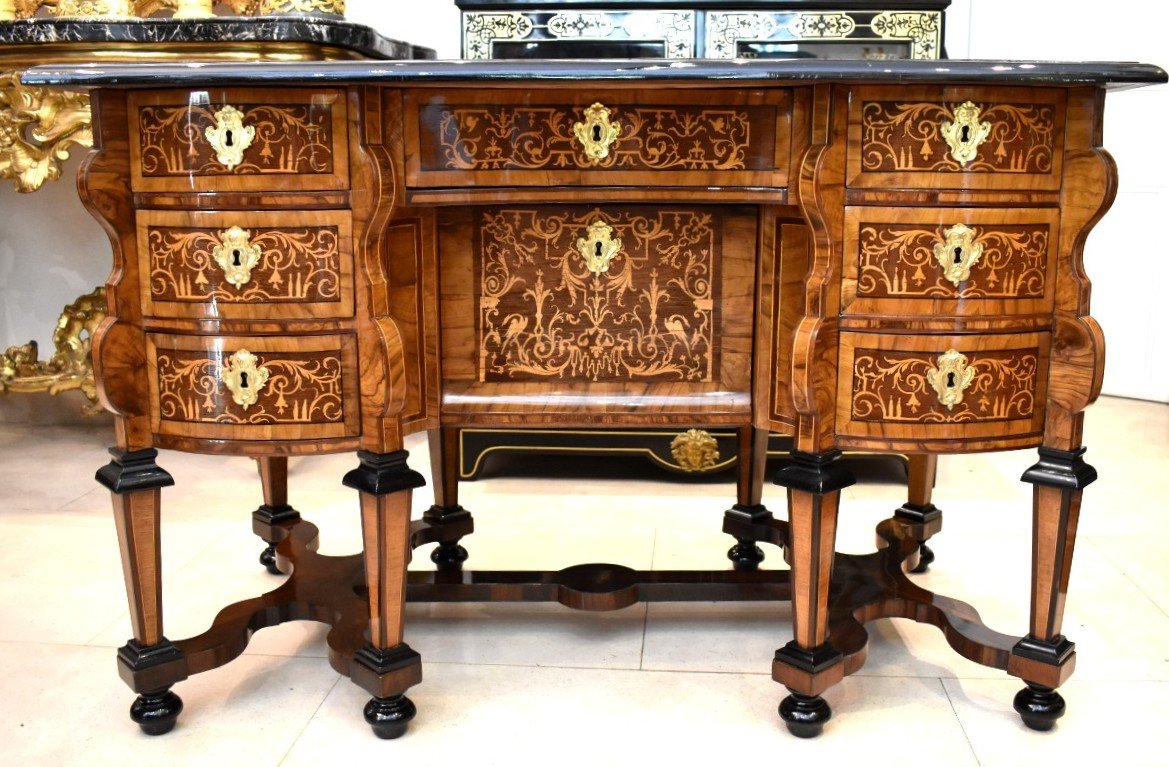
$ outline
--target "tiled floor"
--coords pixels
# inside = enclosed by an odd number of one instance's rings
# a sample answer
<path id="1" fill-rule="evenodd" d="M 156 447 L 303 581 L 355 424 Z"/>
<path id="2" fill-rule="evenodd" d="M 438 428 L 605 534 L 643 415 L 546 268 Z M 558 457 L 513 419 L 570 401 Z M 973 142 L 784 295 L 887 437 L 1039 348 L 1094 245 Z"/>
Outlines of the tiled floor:
<path id="1" fill-rule="evenodd" d="M 109 497 L 90 478 L 104 457 L 109 429 L 0 427 L 0 542 L 0 765 L 315 765 L 353 759 L 407 765 L 604 765 L 784 762 L 981 765 L 1087 763 L 1166 764 L 1169 746 L 1169 406 L 1104 399 L 1089 414 L 1086 443 L 1102 478 L 1086 495 L 1064 629 L 1080 650 L 1077 672 L 1064 690 L 1069 713 L 1052 734 L 1026 731 L 1010 707 L 1019 682 L 958 657 L 935 629 L 898 620 L 872 623 L 869 663 L 826 695 L 836 715 L 818 741 L 798 741 L 785 733 L 775 711 L 784 691 L 769 679 L 771 654 L 791 636 L 788 605 L 663 604 L 585 615 L 552 605 L 410 606 L 406 639 L 424 658 L 426 680 L 410 693 L 420 712 L 405 739 L 376 741 L 360 716 L 367 695 L 329 669 L 322 627 L 303 623 L 262 631 L 239 660 L 176 687 L 187 706 L 174 733 L 155 740 L 142 735 L 126 716 L 132 696 L 114 672 L 114 651 L 130 634 Z M 479 532 L 466 541 L 475 568 L 557 568 L 585 561 L 608 561 L 639 568 L 724 567 L 728 541 L 718 530 L 731 484 L 587 480 L 498 478 L 463 485 L 463 504 L 475 513 Z M 165 453 L 160 462 L 175 475 L 179 487 L 164 492 L 164 574 L 167 635 L 177 638 L 201 632 L 225 603 L 271 588 L 276 581 L 258 566 L 248 514 L 260 501 L 252 462 Z M 942 458 L 937 501 L 946 511 L 946 529 L 933 543 L 939 559 L 921 584 L 974 603 L 990 625 L 1012 634 L 1026 630 L 1030 489 L 1016 481 L 1035 453 L 1029 452 Z M 322 552 L 349 553 L 361 545 L 355 497 L 338 482 L 355 459 L 338 456 L 293 461 L 293 503 L 323 529 Z M 873 526 L 902 500 L 903 489 L 893 484 L 859 486 L 845 492 L 838 549 L 860 552 L 872 546 Z M 411 438 L 412 465 L 427 467 L 425 439 Z M 425 490 L 415 495 L 416 514 L 430 504 Z M 782 514 L 782 496 L 772 488 L 770 506 Z M 412 567 L 430 566 L 424 551 Z"/>

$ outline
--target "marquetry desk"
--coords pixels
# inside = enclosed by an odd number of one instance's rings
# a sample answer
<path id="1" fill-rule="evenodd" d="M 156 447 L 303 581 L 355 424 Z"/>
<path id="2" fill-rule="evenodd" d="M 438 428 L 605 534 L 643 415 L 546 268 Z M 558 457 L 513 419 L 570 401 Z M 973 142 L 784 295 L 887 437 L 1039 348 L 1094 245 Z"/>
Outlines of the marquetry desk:
<path id="1" fill-rule="evenodd" d="M 1060 630 L 1082 491 L 1097 475 L 1083 460 L 1082 413 L 1099 393 L 1104 351 L 1081 261 L 1086 236 L 1114 200 L 1117 170 L 1100 142 L 1106 90 L 1167 80 L 1164 71 L 1141 64 L 566 61 L 104 66 L 37 68 L 29 83 L 94 89 L 95 148 L 80 174 L 83 199 L 111 236 L 115 265 L 107 286 L 109 316 L 95 337 L 95 367 L 102 402 L 118 416 L 118 445 L 97 478 L 112 491 L 135 635 L 118 653 L 122 676 L 138 694 L 131 715 L 150 734 L 170 730 L 182 706 L 171 686 L 236 658 L 256 629 L 302 618 L 328 623 L 331 664 L 373 695 L 364 715 L 381 738 L 401 736 L 416 710 L 404 693 L 422 680 L 420 655 L 403 642 L 403 601 L 546 600 L 595 611 L 655 600 L 792 600 L 794 638 L 775 653 L 772 676 L 791 691 L 779 713 L 796 736 L 817 735 L 831 714 L 821 694 L 865 662 L 865 621 L 892 615 L 937 625 L 961 655 L 1024 680 L 1014 706 L 1031 728 L 1049 729 L 1065 708 L 1057 689 L 1071 674 L 1076 653 Z M 741 540 L 781 545 L 790 571 L 638 572 L 612 565 L 582 565 L 559 572 L 463 572 L 461 540 L 473 526 L 452 492 L 449 436 L 460 427 L 647 427 L 679 424 L 741 429 L 748 454 L 724 529 Z M 879 525 L 880 549 L 869 556 L 833 555 L 840 492 L 854 480 L 836 459 L 841 448 L 937 454 L 1039 447 L 1039 460 L 1022 478 L 1035 486 L 1031 618 L 1022 637 L 991 632 L 969 605 L 922 590 L 906 574 L 930 530 L 895 517 Z M 226 608 L 204 635 L 172 643 L 163 631 L 159 550 L 161 488 L 174 483 L 156 463 L 157 448 L 261 457 L 357 450 L 360 464 L 343 479 L 360 497 L 365 552 L 345 559 L 314 554 L 317 530 L 287 506 L 255 522 L 288 578 L 276 591 Z M 793 432 L 798 452 L 774 482 L 786 489 L 789 520 L 776 520 L 763 504 L 761 447 L 770 429 Z M 425 428 L 434 436 L 436 506 L 412 524 L 409 498 L 424 480 L 408 466 L 402 437 Z M 446 553 L 436 573 L 405 573 L 412 548 L 436 541 Z"/>

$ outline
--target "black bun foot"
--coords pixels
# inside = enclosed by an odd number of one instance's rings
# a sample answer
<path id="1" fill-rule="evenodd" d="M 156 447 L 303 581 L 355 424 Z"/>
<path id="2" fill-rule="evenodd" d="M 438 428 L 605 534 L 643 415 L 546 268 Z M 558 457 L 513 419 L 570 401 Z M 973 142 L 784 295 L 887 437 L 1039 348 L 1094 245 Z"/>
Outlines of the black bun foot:
<path id="1" fill-rule="evenodd" d="M 1020 691 L 1014 698 L 1014 708 L 1028 728 L 1039 731 L 1049 731 L 1054 727 L 1057 720 L 1064 715 L 1066 708 L 1065 702 L 1061 695 L 1054 690 L 1042 686 L 1029 683 L 1027 687 Z"/>
<path id="2" fill-rule="evenodd" d="M 753 541 L 741 540 L 727 552 L 727 557 L 732 561 L 734 570 L 740 572 L 751 572 L 756 571 L 765 558 L 763 551 Z"/>
<path id="3" fill-rule="evenodd" d="M 440 570 L 461 570 L 463 562 L 468 559 L 469 555 L 466 549 L 457 543 L 445 543 L 435 548 L 430 557 Z"/>
<path id="4" fill-rule="evenodd" d="M 168 689 L 161 692 L 139 696 L 132 705 L 130 711 L 131 719 L 138 724 L 145 734 L 153 736 L 163 735 L 171 731 L 175 726 L 177 719 L 183 708 L 183 703 L 179 697 Z"/>
<path id="5" fill-rule="evenodd" d="M 789 731 L 795 736 L 801 738 L 812 738 L 820 735 L 825 725 L 831 717 L 831 709 L 821 696 L 807 696 L 794 693 L 782 701 L 779 707 L 779 712 Z"/>
<path id="6" fill-rule="evenodd" d="M 364 718 L 371 727 L 378 738 L 385 739 L 395 739 L 405 734 L 409 723 L 417 714 L 415 705 L 404 694 L 390 698 L 372 698 L 364 708 Z"/>
<path id="7" fill-rule="evenodd" d="M 918 554 L 919 558 L 918 565 L 909 571 L 912 573 L 919 574 L 927 572 L 930 566 L 935 560 L 936 556 L 930 547 L 923 542 L 920 546 Z"/>
<path id="8" fill-rule="evenodd" d="M 264 566 L 271 575 L 283 575 L 277 566 L 275 552 L 276 547 L 273 543 L 263 550 L 259 557 L 260 564 Z"/>

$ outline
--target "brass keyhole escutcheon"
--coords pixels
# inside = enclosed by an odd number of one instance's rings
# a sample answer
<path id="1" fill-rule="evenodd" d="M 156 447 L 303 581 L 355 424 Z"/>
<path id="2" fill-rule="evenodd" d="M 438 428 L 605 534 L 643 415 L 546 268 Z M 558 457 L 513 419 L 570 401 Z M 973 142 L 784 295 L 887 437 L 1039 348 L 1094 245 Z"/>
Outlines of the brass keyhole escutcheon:
<path id="1" fill-rule="evenodd" d="M 969 279 L 973 267 L 981 261 L 985 246 L 975 240 L 976 232 L 971 228 L 963 224 L 958 224 L 943 231 L 943 241 L 936 243 L 933 250 L 935 258 L 942 270 L 944 278 L 949 281 L 957 288 L 965 281 Z"/>
<path id="2" fill-rule="evenodd" d="M 585 237 L 579 238 L 576 243 L 576 249 L 584 261 L 589 272 L 598 277 L 608 272 L 612 262 L 620 253 L 622 246 L 622 240 L 613 238 L 614 230 L 607 223 L 598 219 L 589 226 Z"/>
<path id="3" fill-rule="evenodd" d="M 244 125 L 244 114 L 233 106 L 228 105 L 214 113 L 215 125 L 207 127 L 204 135 L 216 153 L 216 159 L 230 171 L 243 162 L 243 154 L 251 145 L 255 137 L 255 127 Z"/>
<path id="4" fill-rule="evenodd" d="M 611 110 L 600 103 L 595 103 L 584 111 L 584 120 L 574 124 L 573 132 L 582 146 L 590 164 L 597 165 L 609 157 L 610 150 L 620 133 L 620 124 L 611 121 Z"/>
<path id="5" fill-rule="evenodd" d="M 270 377 L 269 368 L 260 366 L 257 356 L 245 349 L 241 349 L 233 354 L 220 369 L 220 380 L 231 393 L 233 401 L 245 410 L 256 404 L 263 389 Z"/>
<path id="6" fill-rule="evenodd" d="M 941 404 L 949 410 L 962 403 L 965 391 L 972 385 L 976 372 L 968 363 L 967 357 L 953 348 L 937 358 L 936 366 L 927 371 L 926 376 L 927 383 L 933 388 Z"/>
<path id="7" fill-rule="evenodd" d="M 239 289 L 251 280 L 253 270 L 260 263 L 262 256 L 262 249 L 250 241 L 251 232 L 236 225 L 219 233 L 221 243 L 212 249 L 212 257 L 224 272 L 225 281 Z"/>
<path id="8" fill-rule="evenodd" d="M 992 130 L 991 122 L 981 122 L 981 108 L 969 100 L 954 109 L 954 120 L 941 122 L 940 132 L 950 149 L 951 157 L 963 167 L 977 158 L 979 146 L 989 137 Z"/>

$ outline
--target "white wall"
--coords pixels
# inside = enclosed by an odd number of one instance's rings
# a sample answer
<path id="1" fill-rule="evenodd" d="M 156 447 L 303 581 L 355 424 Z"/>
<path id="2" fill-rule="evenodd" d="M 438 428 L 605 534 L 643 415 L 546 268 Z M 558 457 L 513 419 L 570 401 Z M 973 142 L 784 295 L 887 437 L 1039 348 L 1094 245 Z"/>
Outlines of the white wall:
<path id="1" fill-rule="evenodd" d="M 1169 165 L 1162 138 L 1169 123 L 1169 87 L 1156 87 L 1112 94 L 1109 100 L 1105 142 L 1119 164 L 1122 185 L 1114 208 L 1088 240 L 1086 262 L 1094 284 L 1093 312 L 1108 335 L 1109 356 L 1105 393 L 1169 402 L 1169 311 L 1162 302 L 1169 276 L 1169 254 L 1160 231 L 1163 217 L 1169 217 Z M 109 246 L 104 234 L 78 203 L 72 180 L 76 159 L 66 169 L 65 178 L 32 195 L 17 195 L 6 182 L 0 182 L 0 346 L 38 339 L 46 356 L 51 352 L 51 331 L 61 307 L 106 278 Z M 1104 19 L 1100 0 L 954 0 L 948 19 L 947 49 L 952 57 L 1123 60 L 1142 60 L 1169 68 L 1169 4 L 1147 0 L 1111 0 Z M 385 35 L 436 48 L 441 57 L 457 57 L 460 45 L 459 16 L 453 2 L 434 0 L 349 0 L 349 19 L 375 27 Z M 0 400 L 0 420 L 28 406 Z"/>

